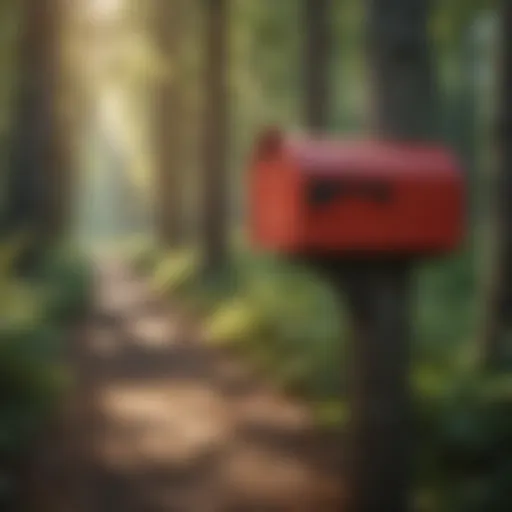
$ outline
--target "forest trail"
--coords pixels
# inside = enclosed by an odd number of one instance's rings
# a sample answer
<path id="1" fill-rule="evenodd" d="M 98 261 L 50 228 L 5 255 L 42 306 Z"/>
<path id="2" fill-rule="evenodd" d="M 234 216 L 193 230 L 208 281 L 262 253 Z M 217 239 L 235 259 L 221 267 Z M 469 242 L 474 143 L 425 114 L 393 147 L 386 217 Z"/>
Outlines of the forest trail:
<path id="1" fill-rule="evenodd" d="M 97 297 L 85 333 L 78 339 L 72 356 L 78 372 L 78 385 L 70 404 L 70 410 L 53 443 L 47 443 L 51 457 L 44 457 L 39 473 L 45 475 L 39 486 L 51 502 L 47 508 L 53 512 L 332 512 L 340 510 L 341 466 L 341 443 L 338 435 L 317 432 L 306 408 L 282 396 L 255 376 L 242 364 L 220 350 L 201 343 L 198 333 L 152 293 L 146 282 L 118 261 L 103 261 L 98 267 Z M 40 512 L 46 498 L 35 491 L 36 509 Z"/>

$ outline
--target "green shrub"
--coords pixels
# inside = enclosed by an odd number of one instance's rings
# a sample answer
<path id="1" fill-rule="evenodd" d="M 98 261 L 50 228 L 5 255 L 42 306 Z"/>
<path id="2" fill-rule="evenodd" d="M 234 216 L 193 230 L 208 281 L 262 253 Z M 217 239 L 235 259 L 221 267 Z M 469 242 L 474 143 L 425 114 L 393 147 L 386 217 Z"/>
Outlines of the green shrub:
<path id="1" fill-rule="evenodd" d="M 471 356 L 470 351 L 474 348 L 471 342 L 477 329 L 479 319 L 478 310 L 478 294 L 477 279 L 471 254 L 465 253 L 446 260 L 441 260 L 427 265 L 420 270 L 418 277 L 416 319 L 416 357 L 424 361 L 428 361 L 435 364 L 446 364 L 446 362 L 459 362 L 463 355 L 466 359 Z"/>
<path id="2" fill-rule="evenodd" d="M 158 293 L 170 295 L 182 294 L 191 288 L 196 281 L 198 273 L 199 265 L 197 254 L 193 249 L 183 249 L 174 252 L 163 257 L 160 262 L 155 265 L 152 283 L 154 288 Z"/>
<path id="3" fill-rule="evenodd" d="M 512 478 L 512 380 L 496 375 L 481 375 L 468 363 L 475 348 L 472 340 L 478 321 L 477 284 L 470 254 L 463 255 L 429 264 L 419 274 L 413 368 L 418 440 L 418 512 L 507 512 L 512 509 L 510 489 Z M 347 405 L 342 398 L 345 387 L 344 341 L 348 336 L 344 314 L 327 283 L 323 283 L 305 269 L 269 256 L 256 256 L 239 247 L 230 268 L 230 273 L 219 276 L 215 282 L 204 282 L 199 277 L 197 255 L 191 251 L 181 251 L 162 260 L 154 276 L 155 286 L 164 293 L 201 306 L 210 342 L 228 346 L 250 357 L 281 386 L 308 399 L 319 423 L 332 425 L 345 423 L 347 416 Z"/>
<path id="4" fill-rule="evenodd" d="M 62 332 L 36 323 L 30 326 L 13 326 L 0 332 L 0 398 L 2 405 L 2 414 L 0 418 L 1 435 L 0 440 L 0 452 L 4 455 L 21 451 L 23 447 L 29 445 L 30 438 L 41 426 L 52 410 L 63 389 L 65 371 L 60 357 L 62 348 Z M 25 420 L 23 426 L 18 423 Z"/>
<path id="5" fill-rule="evenodd" d="M 13 252 L 8 246 L 0 255 L 4 254 L 0 276 L 1 288 L 0 303 L 0 458 L 3 462 L 0 502 L 11 488 L 8 484 L 14 476 L 8 473 L 10 464 L 14 466 L 16 459 L 29 452 L 38 432 L 53 415 L 67 386 L 69 375 L 63 359 L 63 351 L 67 335 L 65 329 L 84 309 L 89 298 L 90 278 L 89 266 L 79 255 L 65 248 L 53 249 L 42 255 L 39 265 L 28 279 L 12 278 L 12 267 L 7 260 L 14 262 Z M 10 252 L 12 256 L 4 256 Z"/>
<path id="6" fill-rule="evenodd" d="M 155 242 L 144 237 L 134 237 L 124 244 L 121 250 L 122 253 L 133 266 L 137 270 L 141 272 L 148 273 L 152 272 L 163 256 L 164 252 Z"/>
<path id="7" fill-rule="evenodd" d="M 435 507 L 427 509 L 432 511 L 462 512 L 467 510 L 505 512 L 512 509 L 508 490 L 511 481 L 512 441 L 512 379 L 508 376 L 485 376 L 472 372 L 450 372 L 438 375 L 437 385 L 419 389 L 419 436 L 420 441 L 419 479 L 437 498 Z"/>
<path id="8" fill-rule="evenodd" d="M 341 355 L 339 345 L 342 334 L 338 308 L 329 289 L 304 270 L 270 257 L 255 256 L 244 250 L 239 250 L 227 273 L 207 282 L 199 277 L 200 262 L 197 251 L 184 249 L 166 256 L 156 265 L 153 275 L 153 285 L 158 292 L 173 297 L 179 297 L 181 302 L 200 311 L 205 318 L 205 326 L 211 342 L 224 344 L 243 351 L 274 376 L 283 387 L 307 392 L 314 396 L 325 397 L 339 396 Z"/>
<path id="9" fill-rule="evenodd" d="M 49 251 L 45 254 L 39 267 L 33 285 L 43 287 L 47 295 L 46 310 L 46 315 L 49 320 L 57 323 L 74 319 L 83 312 L 90 299 L 92 278 L 90 265 L 81 254 L 68 247 L 61 247 Z"/>

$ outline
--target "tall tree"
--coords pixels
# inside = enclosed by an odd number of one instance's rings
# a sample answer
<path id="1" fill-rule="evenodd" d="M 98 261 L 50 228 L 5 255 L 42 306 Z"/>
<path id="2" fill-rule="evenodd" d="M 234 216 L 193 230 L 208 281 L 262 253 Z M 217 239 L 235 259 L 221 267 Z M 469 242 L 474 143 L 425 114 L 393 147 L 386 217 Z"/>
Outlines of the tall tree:
<path id="1" fill-rule="evenodd" d="M 500 12 L 500 61 L 499 98 L 498 139 L 497 143 L 498 153 L 498 181 L 496 190 L 498 201 L 498 242 L 493 296 L 491 300 L 491 317 L 483 354 L 486 365 L 495 367 L 503 357 L 511 357 L 512 353 L 512 92 L 512 4 L 506 0 L 502 0 Z"/>
<path id="2" fill-rule="evenodd" d="M 330 111 L 329 78 L 330 46 L 330 28 L 329 24 L 330 18 L 329 9 L 331 5 L 330 0 L 304 0 L 303 11 L 303 24 L 305 29 L 304 60 L 305 58 L 304 75 L 305 90 L 304 117 L 308 128 L 315 131 L 325 130 L 328 126 L 328 119 Z"/>
<path id="3" fill-rule="evenodd" d="M 479 193 L 480 185 L 477 173 L 477 163 L 481 156 L 482 146 L 479 142 L 478 133 L 479 129 L 478 116 L 481 100 L 477 92 L 477 84 L 479 44 L 477 26 L 477 20 L 487 2 L 480 0 L 470 0 L 459 3 L 439 1 L 434 13 L 434 25 L 438 28 L 439 56 L 441 75 L 450 75 L 444 77 L 446 87 L 441 114 L 445 126 L 443 131 L 444 139 L 455 147 L 461 158 L 467 173 L 470 211 L 474 221 L 478 219 Z"/>
<path id="4" fill-rule="evenodd" d="M 409 375 L 410 325 L 411 287 L 411 269 L 407 262 L 399 260 L 368 263 L 358 262 L 348 276 L 348 298 L 354 321 L 355 339 L 351 348 L 351 447 L 353 451 L 348 476 L 349 482 L 350 510 L 357 512 L 391 511 L 398 512 L 409 510 L 408 497 L 408 486 L 411 473 L 412 433 Z M 429 137 L 433 130 L 434 113 L 432 77 L 427 36 L 427 0 L 367 0 L 368 52 L 373 90 L 373 130 L 377 137 L 409 141 Z"/>
<path id="5" fill-rule="evenodd" d="M 183 153 L 184 149 L 183 130 L 184 126 L 183 113 L 183 85 L 180 72 L 180 66 L 182 57 L 183 27 L 185 3 L 181 0 L 157 0 L 155 12 L 155 33 L 157 46 L 166 68 L 164 73 L 159 77 L 155 98 L 154 121 L 156 146 L 155 150 L 157 179 L 156 184 L 157 231 L 161 241 L 168 246 L 175 246 L 181 242 L 183 232 L 182 198 L 183 194 Z"/>
<path id="6" fill-rule="evenodd" d="M 228 236 L 227 227 L 227 205 L 228 201 L 227 180 L 228 108 L 228 55 L 227 44 L 229 0 L 205 0 L 206 11 L 205 56 L 206 61 L 204 81 L 204 133 L 202 195 L 202 236 L 205 265 L 205 273 L 210 275 L 221 269 L 227 257 Z"/>
<path id="7" fill-rule="evenodd" d="M 57 101 L 60 71 L 60 49 L 59 3 L 55 0 L 41 0 L 36 2 L 24 0 L 21 4 L 21 31 L 19 44 L 16 105 L 14 114 L 9 172 L 10 176 L 9 191 L 9 211 L 7 217 L 8 231 L 29 230 L 33 236 L 38 235 L 47 238 L 52 238 L 61 234 L 62 222 L 61 180 L 62 146 Z"/>

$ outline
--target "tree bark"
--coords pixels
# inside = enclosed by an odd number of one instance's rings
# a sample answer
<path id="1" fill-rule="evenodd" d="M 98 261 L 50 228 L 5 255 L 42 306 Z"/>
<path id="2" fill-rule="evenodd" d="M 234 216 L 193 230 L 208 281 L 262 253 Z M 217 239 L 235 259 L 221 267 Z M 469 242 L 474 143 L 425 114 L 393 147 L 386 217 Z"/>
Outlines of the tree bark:
<path id="1" fill-rule="evenodd" d="M 17 94 L 12 140 L 9 171 L 10 175 L 9 192 L 10 201 L 7 219 L 7 232 L 29 230 L 33 235 L 51 239 L 59 235 L 61 230 L 62 216 L 60 195 L 66 192 L 61 189 L 62 142 L 60 138 L 60 127 L 58 118 L 57 95 L 60 74 L 58 4 L 55 0 L 41 0 L 37 1 L 25 0 L 21 6 L 21 33 L 19 47 Z"/>
<path id="2" fill-rule="evenodd" d="M 313 131 L 321 131 L 328 128 L 330 111 L 330 90 L 329 85 L 330 81 L 329 66 L 331 54 L 331 41 L 330 12 L 331 4 L 330 0 L 303 0 L 303 24 L 305 28 L 305 35 L 304 48 L 305 52 L 304 81 L 305 87 L 304 118 L 309 129 Z"/>
<path id="3" fill-rule="evenodd" d="M 351 390 L 350 463 L 348 470 L 349 508 L 350 512 L 379 512 L 384 511 L 403 512 L 409 510 L 409 488 L 412 466 L 413 438 L 409 379 L 410 373 L 409 356 L 411 332 L 410 328 L 412 291 L 410 266 L 407 261 L 358 262 L 347 274 L 348 302 L 354 321 L 353 327 L 355 336 L 350 353 Z M 434 106 L 431 68 L 428 57 L 426 0 L 368 0 L 368 51 L 373 89 L 373 131 L 379 138 L 406 140 L 429 138 L 434 132 Z"/>
<path id="4" fill-rule="evenodd" d="M 428 15 L 428 0 L 368 0 L 367 40 L 370 63 L 370 75 L 372 87 L 373 111 L 374 115 L 373 124 L 374 131 L 383 137 L 410 140 L 431 138 L 436 136 L 437 113 L 436 92 L 429 52 L 429 42 L 426 26 Z"/>
<path id="5" fill-rule="evenodd" d="M 496 192 L 498 208 L 497 213 L 497 252 L 494 276 L 494 288 L 490 302 L 491 308 L 488 328 L 483 348 L 483 355 L 484 365 L 489 368 L 498 366 L 502 358 L 512 358 L 512 92 L 512 5 L 509 1 L 503 0 L 501 4 L 500 27 L 501 46 L 499 90 L 498 95 L 500 104 L 498 110 L 499 114 L 497 135 L 498 165 L 498 178 Z"/>
<path id="6" fill-rule="evenodd" d="M 183 117 L 184 111 L 180 67 L 182 56 L 183 26 L 183 9 L 186 8 L 182 0 L 158 0 L 155 15 L 155 30 L 157 47 L 167 65 L 166 73 L 158 82 L 155 98 L 154 121 L 156 146 L 155 150 L 156 162 L 156 186 L 157 230 L 160 241 L 170 248 L 182 243 L 183 231 L 183 217 L 182 213 L 183 193 L 183 153 L 184 149 L 183 130 L 184 122 Z"/>
<path id="7" fill-rule="evenodd" d="M 204 147 L 203 160 L 202 234 L 204 265 L 205 275 L 211 275 L 221 270 L 226 261 L 228 241 L 227 224 L 228 201 L 227 158 L 228 128 L 228 66 L 227 57 L 228 9 L 228 0 L 206 0 L 206 32 L 205 43 L 206 57 L 204 107 Z"/>

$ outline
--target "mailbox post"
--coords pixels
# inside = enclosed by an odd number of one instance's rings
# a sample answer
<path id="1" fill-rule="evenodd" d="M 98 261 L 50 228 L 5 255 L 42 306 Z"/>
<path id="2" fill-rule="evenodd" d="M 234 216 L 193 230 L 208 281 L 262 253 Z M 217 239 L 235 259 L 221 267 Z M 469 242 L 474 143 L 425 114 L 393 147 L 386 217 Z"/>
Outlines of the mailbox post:
<path id="1" fill-rule="evenodd" d="M 409 320 L 410 265 L 416 260 L 440 256 L 457 249 L 465 233 L 465 190 L 462 172 L 454 155 L 444 147 L 430 144 L 389 142 L 376 140 L 349 141 L 289 136 L 270 129 L 258 140 L 250 174 L 250 229 L 252 240 L 257 247 L 308 263 L 328 277 L 338 291 L 345 290 L 353 319 L 356 337 L 349 347 L 350 356 L 347 370 L 353 373 L 351 380 L 352 438 L 349 445 L 354 448 L 349 477 L 353 482 L 357 512 L 398 511 L 396 504 L 403 502 L 403 486 L 399 483 L 406 481 L 410 426 L 407 418 L 409 386 L 407 382 L 408 340 Z M 376 460 L 389 462 L 389 471 L 383 471 L 382 464 L 374 464 Z M 400 454 L 392 439 L 401 438 Z M 377 298 L 370 295 L 377 289 L 381 292 Z"/>

